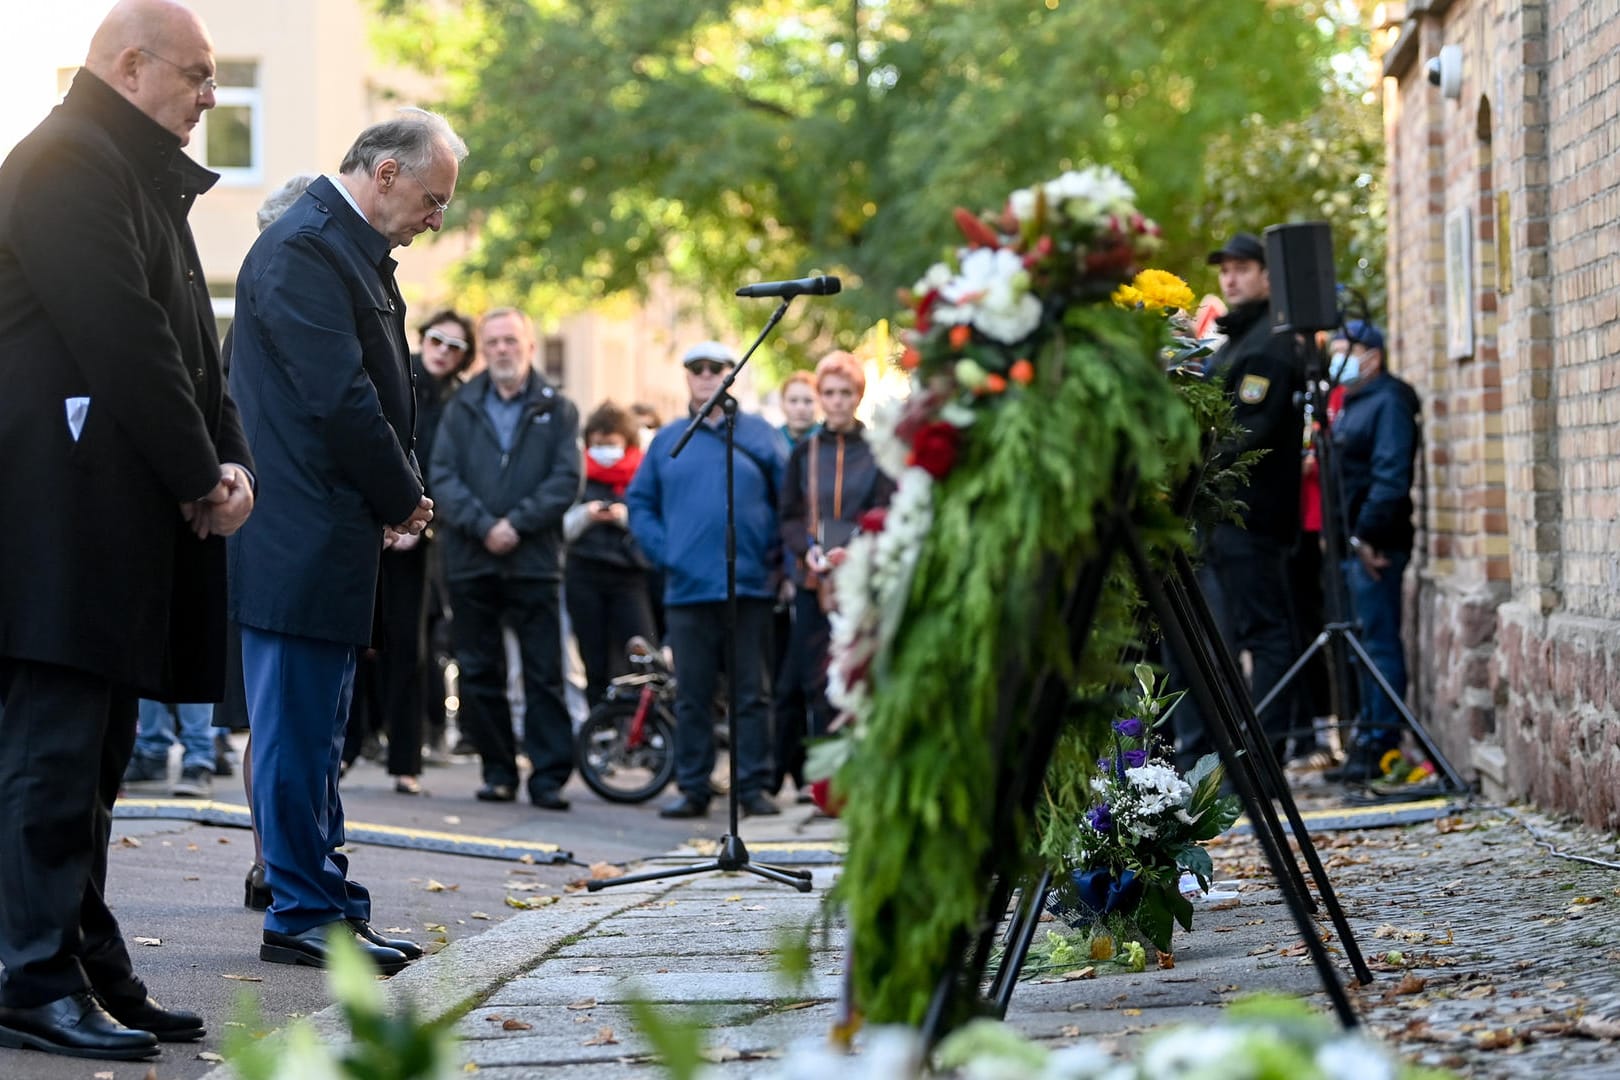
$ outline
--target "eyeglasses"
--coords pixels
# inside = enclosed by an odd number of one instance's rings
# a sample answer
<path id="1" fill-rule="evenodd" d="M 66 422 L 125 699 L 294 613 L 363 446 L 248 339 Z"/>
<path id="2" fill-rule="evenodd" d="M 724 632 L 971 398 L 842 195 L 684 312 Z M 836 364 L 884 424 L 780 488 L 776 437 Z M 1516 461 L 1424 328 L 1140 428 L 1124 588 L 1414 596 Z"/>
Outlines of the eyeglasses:
<path id="1" fill-rule="evenodd" d="M 721 375 L 733 365 L 716 361 L 699 360 L 685 365 L 688 371 L 693 374 L 710 376 Z"/>
<path id="2" fill-rule="evenodd" d="M 426 197 L 436 212 L 442 215 L 448 211 L 450 204 L 449 200 L 440 202 L 438 198 L 412 170 L 401 166 L 402 171 L 408 174 L 422 189 Z"/>
<path id="3" fill-rule="evenodd" d="M 434 341 L 448 349 L 459 352 L 467 350 L 468 344 L 464 339 L 450 335 L 436 328 L 431 328 L 424 333 L 424 338 Z"/>
<path id="4" fill-rule="evenodd" d="M 199 96 L 217 91 L 219 84 L 208 72 L 181 65 L 142 46 L 139 51 L 177 70 Z"/>

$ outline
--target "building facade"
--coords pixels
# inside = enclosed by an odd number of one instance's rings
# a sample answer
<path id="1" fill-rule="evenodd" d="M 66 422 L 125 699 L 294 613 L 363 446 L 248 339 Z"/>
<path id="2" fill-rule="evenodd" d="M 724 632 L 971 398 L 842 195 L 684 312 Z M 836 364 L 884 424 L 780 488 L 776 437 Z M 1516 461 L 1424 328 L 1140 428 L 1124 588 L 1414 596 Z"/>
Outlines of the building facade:
<path id="1" fill-rule="evenodd" d="M 1425 430 L 1417 480 L 1419 538 L 1408 589 L 1414 706 L 1455 763 L 1475 769 L 1489 792 L 1532 799 L 1609 830 L 1620 828 L 1620 286 L 1620 127 L 1620 0 L 1413 0 L 1395 18 L 1398 35 L 1383 57 L 1390 205 L 1388 366 L 1415 386 L 1424 400 Z"/>

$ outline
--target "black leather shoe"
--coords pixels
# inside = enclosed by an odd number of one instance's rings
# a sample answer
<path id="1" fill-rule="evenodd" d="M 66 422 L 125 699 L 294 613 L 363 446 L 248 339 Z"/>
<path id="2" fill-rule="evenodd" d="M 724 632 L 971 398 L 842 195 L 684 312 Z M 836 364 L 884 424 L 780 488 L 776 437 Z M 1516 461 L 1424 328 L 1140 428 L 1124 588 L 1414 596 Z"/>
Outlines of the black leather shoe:
<path id="1" fill-rule="evenodd" d="M 681 819 L 707 817 L 708 811 L 708 800 L 689 795 L 684 795 L 662 806 L 659 811 L 659 817 L 669 819 Z"/>
<path id="2" fill-rule="evenodd" d="M 146 1060 L 159 1054 L 158 1038 L 149 1031 L 132 1029 L 121 1024 L 106 1011 L 92 992 L 82 991 L 33 1008 L 0 1007 L 0 1047 L 31 1049 L 64 1055 L 112 1060 Z"/>
<path id="3" fill-rule="evenodd" d="M 779 815 L 782 811 L 773 801 L 762 793 L 757 793 L 752 795 L 739 797 L 739 808 L 745 816 L 762 816 Z"/>
<path id="4" fill-rule="evenodd" d="M 266 873 L 264 863 L 254 862 L 245 880 L 244 906 L 252 910 L 261 911 L 268 910 L 271 902 L 271 892 L 266 882 Z"/>
<path id="5" fill-rule="evenodd" d="M 129 1028 L 152 1033 L 161 1042 L 191 1042 L 203 1038 L 206 1034 L 203 1020 L 197 1015 L 184 1011 L 167 1009 L 149 995 L 133 1000 L 121 1000 L 115 997 L 98 994 L 104 1008 L 115 1020 Z"/>
<path id="6" fill-rule="evenodd" d="M 493 802 L 511 802 L 515 800 L 515 790 L 511 785 L 501 784 L 486 784 L 478 789 L 475 794 L 475 798 L 480 801 Z"/>
<path id="7" fill-rule="evenodd" d="M 571 803 L 556 790 L 545 790 L 531 793 L 531 801 L 535 807 L 556 811 L 568 811 Z"/>
<path id="8" fill-rule="evenodd" d="M 1327 770 L 1322 774 L 1325 780 L 1331 783 L 1362 783 L 1382 777 L 1383 773 L 1380 767 L 1380 761 L 1385 751 L 1369 747 L 1353 747 L 1344 764 L 1337 768 Z"/>
<path id="9" fill-rule="evenodd" d="M 394 950 L 404 955 L 407 961 L 413 961 L 421 958 L 424 954 L 424 950 L 414 942 L 405 939 L 385 937 L 374 929 L 365 919 L 349 919 L 348 923 L 358 937 L 377 946 Z"/>
<path id="10" fill-rule="evenodd" d="M 316 927 L 297 935 L 290 935 L 268 930 L 263 931 L 263 943 L 260 949 L 260 959 L 267 962 L 325 968 L 327 963 L 326 935 L 330 926 L 341 926 L 345 932 L 353 932 L 346 922 Z M 372 960 L 384 975 L 392 975 L 403 969 L 409 961 L 404 954 L 395 949 L 378 945 L 369 940 L 356 937 L 356 943 L 362 953 Z"/>

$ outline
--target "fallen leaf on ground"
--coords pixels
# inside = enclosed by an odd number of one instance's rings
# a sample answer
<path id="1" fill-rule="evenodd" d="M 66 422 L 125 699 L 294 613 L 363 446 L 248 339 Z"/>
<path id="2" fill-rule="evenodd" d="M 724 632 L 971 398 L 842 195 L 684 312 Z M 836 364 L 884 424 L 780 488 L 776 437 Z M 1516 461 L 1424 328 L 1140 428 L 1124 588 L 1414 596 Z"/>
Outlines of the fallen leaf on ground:
<path id="1" fill-rule="evenodd" d="M 705 1060 L 714 1064 L 721 1064 L 729 1061 L 740 1060 L 742 1055 L 734 1048 L 727 1046 L 707 1047 L 700 1050 L 700 1056 Z"/>
<path id="2" fill-rule="evenodd" d="M 1396 996 L 1405 996 L 1420 993 L 1427 986 L 1427 980 L 1419 977 L 1408 970 L 1398 985 L 1390 990 L 1385 999 Z"/>
<path id="3" fill-rule="evenodd" d="M 498 1023 L 506 1018 L 501 1014 L 493 1013 L 488 1015 L 484 1018 L 486 1022 Z"/>
<path id="4" fill-rule="evenodd" d="M 1480 1031 L 1474 1034 L 1473 1041 L 1476 1048 L 1487 1050 L 1497 1050 L 1510 1048 L 1520 1041 L 1520 1036 L 1511 1029 Z"/>
<path id="5" fill-rule="evenodd" d="M 1237 908 L 1241 905 L 1241 901 L 1237 898 L 1233 898 L 1214 903 L 1208 906 L 1207 910 L 1214 912 L 1229 910 Z"/>
<path id="6" fill-rule="evenodd" d="M 227 973 L 222 973 L 221 977 L 229 980 L 249 982 L 262 982 L 263 978 L 259 976 Z"/>
<path id="7" fill-rule="evenodd" d="M 477 920 L 488 920 L 492 917 L 487 913 L 479 911 L 474 911 L 469 913 L 469 918 Z"/>
<path id="8" fill-rule="evenodd" d="M 590 966 L 572 969 L 574 974 L 599 973 L 605 972 L 605 967 L 598 965 Z"/>
<path id="9" fill-rule="evenodd" d="M 733 894 L 724 898 L 724 902 L 730 903 L 742 901 L 742 896 Z"/>
<path id="10" fill-rule="evenodd" d="M 390 934 L 404 934 L 413 932 L 410 928 L 398 927 L 386 927 L 383 932 Z"/>
<path id="11" fill-rule="evenodd" d="M 589 868 L 591 879 L 596 880 L 605 880 L 620 876 L 624 873 L 624 867 L 603 861 L 592 863 Z"/>
<path id="12" fill-rule="evenodd" d="M 217 843 L 221 845 L 229 845 L 231 842 L 229 838 L 223 836 L 216 838 Z"/>
<path id="13" fill-rule="evenodd" d="M 456 891 L 460 888 L 459 884 L 455 884 L 447 885 L 434 879 L 429 879 L 424 887 L 424 891 L 437 893 L 447 891 Z"/>
<path id="14" fill-rule="evenodd" d="M 1587 1015 L 1580 1018 L 1576 1023 L 1573 1030 L 1577 1034 L 1596 1039 L 1609 1040 L 1620 1039 L 1620 1020 Z"/>
<path id="15" fill-rule="evenodd" d="M 198 1060 L 213 1063 L 219 1063 L 225 1060 L 222 1055 L 215 1052 L 207 1051 L 201 1051 L 196 1055 Z"/>
<path id="16" fill-rule="evenodd" d="M 187 843 L 185 850 L 190 851 L 195 851 L 199 850 L 199 846 L 195 843 Z"/>
<path id="17" fill-rule="evenodd" d="M 447 932 L 446 926 L 442 924 L 425 923 L 424 928 L 429 932 L 442 934 Z"/>
<path id="18" fill-rule="evenodd" d="M 144 946 L 155 947 L 162 945 L 162 939 L 154 937 L 135 936 L 131 939 L 135 944 Z"/>
<path id="19" fill-rule="evenodd" d="M 525 892 L 530 892 L 541 891 L 546 887 L 542 884 L 537 882 L 509 882 L 504 886 L 508 891 Z"/>
<path id="20" fill-rule="evenodd" d="M 1143 1010 L 1136 1008 L 1129 1008 L 1121 1010 L 1123 1015 L 1135 1017 L 1143 1015 Z"/>
<path id="21" fill-rule="evenodd" d="M 532 1030 L 533 1025 L 527 1022 L 513 1018 L 508 1018 L 503 1021 L 501 1026 L 503 1030 L 511 1031 Z"/>
<path id="22" fill-rule="evenodd" d="M 443 818 L 444 823 L 452 826 L 461 824 L 461 818 L 456 815 L 448 815 Z"/>
<path id="23" fill-rule="evenodd" d="M 527 865 L 532 865 L 536 862 L 534 858 L 531 854 L 525 853 L 520 856 L 518 861 Z"/>
<path id="24" fill-rule="evenodd" d="M 558 898 L 554 896 L 537 896 L 526 898 L 516 897 L 508 895 L 504 899 L 507 906 L 521 910 L 539 909 L 558 902 Z"/>
<path id="25" fill-rule="evenodd" d="M 593 997 L 579 1000 L 564 1006 L 569 1010 L 582 1010 L 595 1008 L 598 1004 L 597 1000 Z"/>
<path id="26" fill-rule="evenodd" d="M 1159 952 L 1157 958 L 1159 968 L 1165 970 L 1173 969 L 1175 966 L 1175 961 L 1174 954 L 1169 952 Z"/>
<path id="27" fill-rule="evenodd" d="M 612 1027 L 603 1026 L 598 1028 L 596 1035 L 582 1043 L 583 1046 L 617 1045 L 618 1041 Z"/>
<path id="28" fill-rule="evenodd" d="M 197 881 L 201 880 L 199 875 L 187 875 L 183 877 L 183 880 L 188 881 Z"/>
<path id="29" fill-rule="evenodd" d="M 1071 981 L 1089 979 L 1094 978 L 1096 974 L 1096 968 L 1093 966 L 1088 966 L 1075 970 L 1066 972 L 1060 977 L 1064 981 Z"/>
<path id="30" fill-rule="evenodd" d="M 93 1074 L 94 1080 L 115 1080 L 115 1073 L 111 1071 L 101 1071 Z"/>
<path id="31" fill-rule="evenodd" d="M 130 836 L 121 836 L 118 842 L 121 846 L 131 848 L 138 848 L 142 846 L 139 840 Z"/>

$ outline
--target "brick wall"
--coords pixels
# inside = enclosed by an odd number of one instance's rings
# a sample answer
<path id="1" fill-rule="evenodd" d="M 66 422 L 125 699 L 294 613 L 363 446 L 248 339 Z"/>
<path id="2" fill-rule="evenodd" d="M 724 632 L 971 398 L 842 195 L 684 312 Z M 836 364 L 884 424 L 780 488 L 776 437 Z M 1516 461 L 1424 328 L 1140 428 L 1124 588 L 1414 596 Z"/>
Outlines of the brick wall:
<path id="1" fill-rule="evenodd" d="M 1620 828 L 1620 424 L 1620 267 L 1615 258 L 1620 195 L 1620 0 L 1420 0 L 1409 5 L 1401 41 L 1386 59 L 1391 229 L 1391 367 L 1416 386 L 1425 403 L 1426 438 L 1418 489 L 1420 537 L 1407 590 L 1414 707 L 1455 763 L 1477 769 L 1489 785 L 1571 812 L 1600 827 Z M 1445 222 L 1460 207 L 1471 211 L 1473 348 L 1463 357 L 1447 346 Z M 1449 100 L 1424 79 L 1424 63 L 1452 43 L 1464 49 L 1462 94 Z M 1507 257 L 1498 259 L 1498 199 L 1506 198 Z"/>

